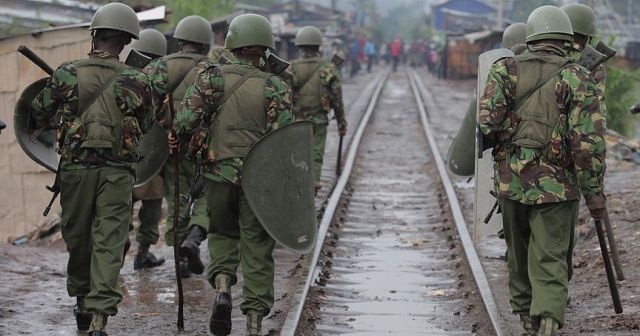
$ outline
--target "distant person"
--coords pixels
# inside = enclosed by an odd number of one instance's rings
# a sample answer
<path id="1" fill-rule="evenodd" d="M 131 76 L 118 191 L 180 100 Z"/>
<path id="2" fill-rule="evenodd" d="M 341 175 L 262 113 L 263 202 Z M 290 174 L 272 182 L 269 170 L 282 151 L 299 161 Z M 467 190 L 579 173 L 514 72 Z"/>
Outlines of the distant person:
<path id="1" fill-rule="evenodd" d="M 367 72 L 371 73 L 371 69 L 376 57 L 376 49 L 374 43 L 370 40 L 368 40 L 365 44 L 364 51 L 367 61 Z"/>
<path id="2" fill-rule="evenodd" d="M 360 62 L 358 58 L 358 56 L 360 53 L 360 45 L 358 39 L 353 39 L 352 43 L 350 45 L 350 51 L 349 56 L 351 64 L 350 75 L 350 77 L 354 77 L 360 69 Z"/>
<path id="3" fill-rule="evenodd" d="M 409 56 L 411 51 L 411 44 L 408 42 L 403 42 L 401 54 L 402 59 L 402 63 L 405 65 L 407 64 L 409 60 Z"/>
<path id="4" fill-rule="evenodd" d="M 338 127 L 338 136 L 345 136 L 347 129 L 347 122 L 344 116 L 344 107 L 342 97 L 342 87 L 339 74 L 334 64 L 319 57 L 319 48 L 323 42 L 323 37 L 320 30 L 312 26 L 307 26 L 300 29 L 296 35 L 295 44 L 300 49 L 300 57 L 291 62 L 292 81 L 291 86 L 293 94 L 293 109 L 295 120 L 311 120 L 314 126 L 313 131 L 314 140 L 312 173 L 316 192 L 321 189 L 321 171 L 325 150 L 330 111 L 333 110 Z"/>
<path id="5" fill-rule="evenodd" d="M 379 59 L 380 60 L 384 60 L 385 64 L 389 64 L 390 63 L 388 58 L 389 56 L 388 49 L 388 45 L 384 42 L 380 44 L 378 55 Z"/>
<path id="6" fill-rule="evenodd" d="M 392 59 L 393 65 L 393 71 L 395 72 L 397 69 L 398 64 L 400 61 L 401 54 L 402 50 L 402 44 L 399 38 L 396 38 L 392 43 L 390 47 L 390 54 Z"/>

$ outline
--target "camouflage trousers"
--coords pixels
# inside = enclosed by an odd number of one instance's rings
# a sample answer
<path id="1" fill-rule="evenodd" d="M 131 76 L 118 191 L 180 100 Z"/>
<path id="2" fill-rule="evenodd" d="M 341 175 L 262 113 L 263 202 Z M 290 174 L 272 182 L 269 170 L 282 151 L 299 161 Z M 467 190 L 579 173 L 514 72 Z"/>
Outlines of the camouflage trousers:
<path id="1" fill-rule="evenodd" d="M 254 310 L 262 313 L 266 316 L 273 305 L 274 299 L 274 287 L 275 267 L 272 252 L 276 243 L 264 229 L 251 209 L 241 187 L 232 184 L 212 181 L 207 179 L 205 188 L 207 204 L 210 211 L 210 230 L 208 236 L 208 246 L 210 257 L 210 262 L 207 268 L 207 276 L 211 285 L 215 287 L 215 278 L 217 274 L 228 274 L 231 278 L 231 285 L 237 283 L 236 269 L 241 265 L 244 281 L 244 301 L 239 308 L 246 314 L 247 310 Z"/>
<path id="2" fill-rule="evenodd" d="M 163 169 L 163 174 L 165 193 L 168 206 L 167 223 L 165 234 L 165 240 L 168 246 L 173 246 L 174 242 L 173 230 L 174 220 L 174 196 L 175 184 L 174 177 L 173 156 L 170 155 Z M 203 198 L 199 198 L 194 203 L 191 217 L 188 223 L 178 228 L 181 243 L 186 237 L 190 228 L 194 225 L 201 226 L 206 232 L 208 229 L 209 222 L 206 202 Z M 180 195 L 187 196 L 188 192 L 196 174 L 195 170 L 196 166 L 194 162 L 183 156 L 179 162 L 179 181 Z M 180 197 L 180 215 L 185 213 L 187 205 L 187 201 L 186 197 Z"/>
<path id="3" fill-rule="evenodd" d="M 110 315 L 117 314 L 117 306 L 122 299 L 122 294 L 119 288 L 118 279 L 122 263 L 124 248 L 131 222 L 132 192 L 134 181 L 134 176 L 131 171 L 125 168 L 108 167 L 90 168 L 91 169 L 64 170 L 60 171 L 61 200 L 62 212 L 61 231 L 69 252 L 69 260 L 67 266 L 67 289 L 70 297 L 85 297 L 85 304 L 89 311 Z"/>
<path id="4" fill-rule="evenodd" d="M 327 129 L 328 125 L 326 122 L 320 123 L 314 121 L 313 142 L 314 145 L 313 150 L 313 168 L 312 170 L 314 182 L 320 182 L 321 178 L 321 174 L 324 156 L 325 152 L 325 148 L 327 133 Z"/>
<path id="5" fill-rule="evenodd" d="M 567 300 L 569 271 L 568 258 L 572 251 L 575 224 L 577 220 L 579 201 L 570 201 L 532 205 L 526 205 L 507 199 L 501 199 L 501 205 L 505 237 L 508 250 L 508 259 L 510 302 L 514 313 L 535 316 L 552 317 L 562 325 L 565 321 L 566 304 Z"/>

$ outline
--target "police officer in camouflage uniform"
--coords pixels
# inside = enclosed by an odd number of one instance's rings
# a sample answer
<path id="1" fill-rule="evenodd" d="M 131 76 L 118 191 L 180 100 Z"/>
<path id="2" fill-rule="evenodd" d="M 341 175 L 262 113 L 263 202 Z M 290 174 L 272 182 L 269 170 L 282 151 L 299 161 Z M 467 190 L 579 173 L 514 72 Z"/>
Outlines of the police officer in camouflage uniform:
<path id="1" fill-rule="evenodd" d="M 565 46 L 572 41 L 571 24 L 566 14 L 558 7 L 544 6 L 532 12 L 527 22 L 527 41 L 529 51 L 513 58 L 505 58 L 498 61 L 491 68 L 480 104 L 479 126 L 484 136 L 497 142 L 493 150 L 496 187 L 499 196 L 508 251 L 510 301 L 514 312 L 520 315 L 526 335 L 555 335 L 565 322 L 568 278 L 567 256 L 569 252 L 581 194 L 584 198 L 593 218 L 603 219 L 606 201 L 603 192 L 603 178 L 605 167 L 604 121 L 600 111 L 597 89 L 588 70 L 570 61 Z"/>
<path id="2" fill-rule="evenodd" d="M 210 23 L 200 16 L 193 15 L 184 18 L 178 23 L 173 37 L 178 40 L 180 50 L 174 53 L 151 62 L 144 70 L 150 77 L 157 101 L 165 101 L 168 93 L 173 92 L 174 110 L 179 111 L 182 105 L 182 99 L 188 86 L 193 82 L 196 72 L 213 64 L 207 57 L 213 37 Z M 205 240 L 208 229 L 208 219 L 206 203 L 204 199 L 197 199 L 194 204 L 190 221 L 179 229 L 181 249 L 181 267 L 183 277 L 189 277 L 191 272 L 201 275 L 205 269 L 199 255 L 199 244 Z M 168 205 L 167 230 L 165 234 L 165 240 L 169 246 L 176 244 L 173 240 L 174 200 L 174 185 L 172 161 L 171 157 L 164 166 L 163 173 L 165 192 Z M 180 159 L 179 175 L 180 179 L 180 195 L 186 195 L 196 176 L 196 163 L 183 155 Z M 168 111 L 163 104 L 159 104 L 156 112 L 166 120 Z M 181 197 L 181 211 L 186 211 L 187 201 Z"/>
<path id="3" fill-rule="evenodd" d="M 583 4 L 573 3 L 561 7 L 570 19 L 574 33 L 573 44 L 570 49 L 570 58 L 577 62 L 581 59 L 582 52 L 587 45 L 593 45 L 597 34 L 595 14 L 591 8 Z M 600 105 L 600 113 L 602 116 L 604 125 L 606 130 L 607 109 L 605 101 L 606 83 L 606 78 L 607 72 L 605 64 L 601 64 L 591 71 L 598 91 L 598 97 Z M 572 244 L 568 254 L 569 276 L 570 280 L 573 274 L 572 263 L 572 259 L 575 241 L 575 237 L 572 237 Z"/>
<path id="4" fill-rule="evenodd" d="M 119 3 L 110 3 L 98 9 L 91 23 L 92 48 L 88 58 L 64 63 L 57 68 L 44 89 L 33 101 L 33 116 L 39 127 L 58 128 L 60 136 L 61 164 L 59 171 L 62 213 L 61 230 L 69 252 L 67 287 L 69 295 L 77 298 L 77 305 L 74 311 L 79 331 L 89 329 L 89 336 L 105 335 L 107 317 L 115 315 L 122 295 L 117 282 L 131 218 L 132 192 L 135 178 L 134 165 L 140 158 L 138 138 L 151 127 L 155 118 L 151 90 L 147 75 L 118 61 L 118 55 L 133 38 L 138 38 L 139 24 L 136 14 L 129 6 Z"/>
<path id="5" fill-rule="evenodd" d="M 165 258 L 156 258 L 149 250 L 150 245 L 156 244 L 158 240 L 159 236 L 158 226 L 162 215 L 162 200 L 164 196 L 163 180 L 161 176 L 157 175 L 144 185 L 133 189 L 133 202 L 140 200 L 142 204 L 138 214 L 140 220 L 140 224 L 136 230 L 136 240 L 139 244 L 137 253 L 134 262 L 134 270 L 159 266 L 165 262 Z M 131 48 L 152 59 L 156 59 L 165 56 L 167 51 L 167 42 L 165 36 L 160 31 L 153 29 L 145 29 L 140 31 L 139 38 L 131 44 Z M 157 105 L 161 102 L 153 102 Z"/>
<path id="6" fill-rule="evenodd" d="M 236 59 L 232 64 L 216 66 L 212 65 L 200 72 L 185 96 L 184 107 L 175 120 L 175 130 L 182 142 L 190 141 L 192 145 L 191 152 L 203 152 L 206 184 L 205 189 L 207 204 L 210 211 L 210 229 L 208 240 L 211 261 L 208 267 L 208 279 L 217 292 L 210 321 L 210 330 L 215 335 L 228 335 L 231 331 L 231 312 L 232 306 L 230 287 L 237 282 L 236 270 L 241 264 L 244 280 L 244 301 L 240 307 L 247 318 L 247 335 L 261 335 L 262 317 L 269 313 L 274 301 L 274 262 L 272 254 L 275 243 L 259 222 L 248 203 L 241 186 L 241 171 L 244 158 L 253 144 L 270 131 L 292 122 L 291 89 L 277 76 L 263 71 L 267 62 L 266 49 L 276 49 L 270 22 L 262 16 L 253 14 L 244 14 L 232 19 L 224 46 L 233 52 Z M 206 139 L 199 133 L 192 137 L 192 130 L 199 126 L 206 131 Z"/>
<path id="7" fill-rule="evenodd" d="M 300 29 L 296 34 L 295 45 L 299 48 L 300 54 L 299 58 L 293 61 L 290 68 L 293 77 L 291 87 L 293 92 L 294 114 L 296 120 L 310 120 L 314 123 L 313 173 L 314 183 L 316 191 L 321 188 L 320 180 L 326 141 L 329 111 L 333 109 L 338 125 L 339 136 L 345 136 L 347 129 L 347 123 L 344 115 L 341 82 L 338 70 L 332 62 L 321 59 L 319 48 L 323 42 L 322 33 L 315 27 L 307 26 Z"/>
<path id="8" fill-rule="evenodd" d="M 595 46 L 597 32 L 596 25 L 596 16 L 592 9 L 584 4 L 573 3 L 562 6 L 562 10 L 569 16 L 574 34 L 573 44 L 571 49 L 570 56 L 576 62 L 579 60 L 586 45 L 590 45 Z M 605 102 L 606 78 L 607 73 L 605 64 L 601 64 L 591 71 L 598 90 L 598 95 L 600 102 L 601 114 L 606 122 L 607 111 Z"/>

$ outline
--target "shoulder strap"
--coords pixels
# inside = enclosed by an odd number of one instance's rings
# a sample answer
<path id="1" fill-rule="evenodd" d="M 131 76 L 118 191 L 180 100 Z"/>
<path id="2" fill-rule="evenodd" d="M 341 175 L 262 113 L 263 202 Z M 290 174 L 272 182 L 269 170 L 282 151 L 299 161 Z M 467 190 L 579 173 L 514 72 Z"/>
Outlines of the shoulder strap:
<path id="1" fill-rule="evenodd" d="M 565 69 L 573 64 L 570 60 L 568 60 L 563 64 L 554 72 L 547 78 L 546 78 L 531 90 L 524 95 L 516 104 L 515 111 L 518 111 L 522 106 L 533 94 L 539 90 L 557 75 L 561 73 L 561 71 Z"/>
<path id="2" fill-rule="evenodd" d="M 222 99 L 219 104 L 220 105 L 224 105 L 224 104 L 233 94 L 238 89 L 249 79 L 259 72 L 261 71 L 259 69 L 255 69 L 246 73 L 227 91 L 225 93 Z"/>
<path id="3" fill-rule="evenodd" d="M 179 75 L 177 80 L 169 87 L 167 92 L 174 92 L 178 86 L 182 83 L 187 76 L 194 68 L 199 62 L 204 60 L 208 57 L 202 56 L 199 58 L 194 57 L 180 54 L 172 55 L 167 57 L 167 61 L 169 60 L 181 58 L 187 58 L 192 60 L 192 63 Z"/>
<path id="4" fill-rule="evenodd" d="M 90 66 L 92 65 L 109 67 L 113 69 L 114 72 L 109 79 L 104 82 L 99 88 L 91 97 L 84 106 L 79 106 L 77 111 L 77 115 L 82 115 L 88 108 L 92 106 L 99 97 L 103 94 L 106 89 L 112 85 L 117 78 L 127 67 L 125 64 L 119 63 L 113 65 L 100 62 L 85 62 L 83 61 L 76 63 L 80 66 Z"/>
<path id="5" fill-rule="evenodd" d="M 246 73 L 227 91 L 226 90 L 222 99 L 218 105 L 223 106 L 224 104 L 246 81 L 260 72 L 260 69 L 255 69 Z M 211 124 L 210 128 L 213 129 L 220 119 L 225 110 L 226 109 L 222 108 L 219 113 L 215 116 L 215 118 Z"/>
<path id="6" fill-rule="evenodd" d="M 302 80 L 298 86 L 298 89 L 301 89 L 305 87 L 311 79 L 316 73 L 320 68 L 322 66 L 322 62 L 320 61 L 318 61 L 315 68 L 310 73 L 307 78 L 306 77 L 303 81 Z M 307 62 L 305 63 L 309 63 L 311 62 Z"/>

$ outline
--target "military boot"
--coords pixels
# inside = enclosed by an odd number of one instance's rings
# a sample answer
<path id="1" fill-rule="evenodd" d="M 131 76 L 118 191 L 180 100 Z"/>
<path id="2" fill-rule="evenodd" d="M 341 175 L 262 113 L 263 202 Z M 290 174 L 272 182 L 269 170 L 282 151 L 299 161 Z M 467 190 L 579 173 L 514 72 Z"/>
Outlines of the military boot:
<path id="1" fill-rule="evenodd" d="M 149 250 L 149 245 L 140 244 L 139 249 L 138 247 L 138 252 L 134 260 L 134 270 L 145 268 L 149 268 L 156 267 L 161 265 L 165 262 L 165 258 L 156 258 Z"/>
<path id="2" fill-rule="evenodd" d="M 257 311 L 253 310 L 248 310 L 246 316 L 246 336 L 262 336 L 261 327 L 263 316 L 263 314 Z"/>
<path id="3" fill-rule="evenodd" d="M 557 321 L 550 317 L 545 317 L 541 319 L 540 323 L 540 327 L 539 331 L 537 335 L 540 336 L 554 336 L 558 335 L 559 324 Z"/>
<path id="4" fill-rule="evenodd" d="M 78 331 L 88 331 L 92 318 L 92 314 L 86 309 L 84 302 L 84 297 L 77 297 L 77 302 L 74 308 L 74 315 L 76 319 L 77 327 Z"/>
<path id="5" fill-rule="evenodd" d="M 95 313 L 93 313 L 93 315 L 89 329 L 89 331 L 88 336 L 108 336 L 106 332 L 106 327 L 108 316 L 103 314 Z"/>
<path id="6" fill-rule="evenodd" d="M 212 313 L 210 319 L 210 330 L 213 335 L 220 336 L 225 336 L 231 334 L 231 324 L 232 298 L 230 292 L 230 288 L 231 276 L 224 274 L 218 274 L 215 278 L 215 286 L 218 293 L 214 302 Z"/>
<path id="7" fill-rule="evenodd" d="M 204 270 L 204 265 L 200 258 L 200 250 L 199 245 L 205 240 L 207 235 L 207 231 L 199 225 L 193 225 L 190 230 L 185 240 L 181 245 L 180 250 L 181 255 L 186 257 L 188 261 L 188 266 L 190 271 L 196 274 L 202 274 Z"/>
<path id="8" fill-rule="evenodd" d="M 523 336 L 536 336 L 538 331 L 540 327 L 540 319 L 537 315 L 533 317 L 526 314 L 522 314 L 520 315 L 520 319 L 524 332 L 520 335 Z"/>

